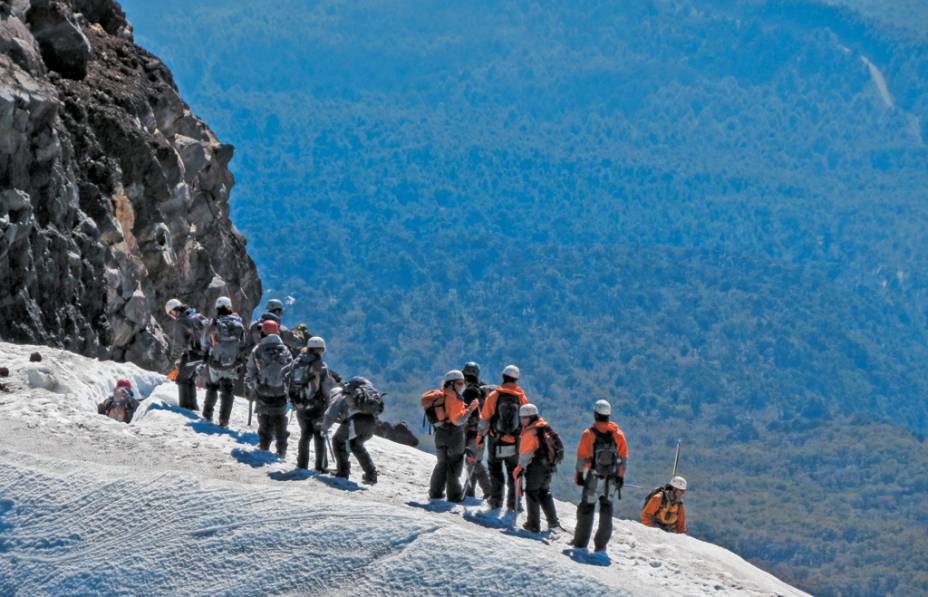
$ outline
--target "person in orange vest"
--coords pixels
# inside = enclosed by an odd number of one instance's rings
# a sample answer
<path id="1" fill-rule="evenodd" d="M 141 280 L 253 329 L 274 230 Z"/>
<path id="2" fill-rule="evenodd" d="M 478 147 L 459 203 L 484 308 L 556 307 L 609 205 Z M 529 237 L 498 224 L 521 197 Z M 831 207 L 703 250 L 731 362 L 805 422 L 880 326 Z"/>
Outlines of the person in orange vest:
<path id="1" fill-rule="evenodd" d="M 599 400 L 594 407 L 594 425 L 583 432 L 577 452 L 575 483 L 584 489 L 577 509 L 577 522 L 573 543 L 576 548 L 586 549 L 591 535 L 596 504 L 599 503 L 600 509 L 598 529 L 594 538 L 595 552 L 605 552 L 612 533 L 613 506 L 611 496 L 612 490 L 620 490 L 624 483 L 625 468 L 628 456 L 628 449 L 625 435 L 616 423 L 610 421 L 611 405 L 607 400 Z"/>
<path id="2" fill-rule="evenodd" d="M 554 433 L 546 421 L 539 416 L 538 408 L 529 402 L 520 408 L 520 420 L 522 428 L 519 444 L 519 463 L 513 474 L 514 481 L 524 473 L 524 491 L 526 498 L 527 521 L 522 525 L 525 530 L 536 533 L 540 532 L 540 510 L 544 511 L 549 530 L 560 528 L 555 504 L 550 491 L 551 478 L 557 463 L 557 455 L 549 453 L 550 448 L 545 438 L 545 434 Z M 560 456 L 563 456 L 563 447 L 558 437 L 557 443 L 561 445 Z"/>
<path id="3" fill-rule="evenodd" d="M 488 395 L 481 412 L 477 441 L 479 446 L 488 436 L 488 465 L 491 481 L 491 492 L 487 501 L 492 509 L 500 509 L 504 485 L 508 485 L 505 478 L 509 477 L 506 504 L 508 510 L 516 510 L 515 489 L 512 474 L 518 465 L 518 456 L 517 445 L 521 429 L 519 414 L 520 407 L 528 403 L 525 393 L 519 385 L 520 371 L 515 365 L 509 365 L 502 371 L 502 384 Z M 506 475 L 502 472 L 505 464 Z"/>
<path id="4" fill-rule="evenodd" d="M 681 476 L 674 476 L 668 485 L 654 490 L 649 495 L 641 512 L 641 520 L 644 525 L 651 527 L 658 527 L 665 531 L 686 534 L 687 532 L 685 509 L 683 502 L 683 496 L 687 489 L 687 480 Z"/>
<path id="5" fill-rule="evenodd" d="M 463 489 L 460 482 L 465 449 L 466 424 L 470 416 L 480 405 L 474 400 L 469 407 L 465 405 L 462 395 L 465 388 L 465 379 L 461 370 L 451 370 L 444 375 L 442 388 L 428 392 L 420 398 L 427 417 L 435 430 L 434 442 L 437 460 L 431 476 L 429 495 L 429 499 L 441 499 L 447 494 L 448 501 L 459 502 L 463 500 Z"/>

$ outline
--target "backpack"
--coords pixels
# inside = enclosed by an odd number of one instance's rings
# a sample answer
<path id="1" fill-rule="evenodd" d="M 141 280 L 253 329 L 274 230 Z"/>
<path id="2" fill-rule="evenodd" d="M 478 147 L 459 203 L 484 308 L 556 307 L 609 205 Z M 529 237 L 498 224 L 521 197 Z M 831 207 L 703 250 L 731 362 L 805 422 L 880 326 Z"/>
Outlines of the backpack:
<path id="1" fill-rule="evenodd" d="M 312 365 L 316 362 L 317 358 L 313 355 L 307 352 L 301 352 L 294 361 L 291 369 L 290 384 L 291 390 L 301 389 L 308 384 L 313 377 L 314 373 Z"/>
<path id="2" fill-rule="evenodd" d="M 647 495 L 642 506 L 642 510 L 647 507 L 647 505 L 653 497 L 659 493 L 664 492 L 666 486 L 661 486 L 651 490 Z M 662 495 L 661 509 L 663 507 L 666 500 L 666 495 Z"/>
<path id="3" fill-rule="evenodd" d="M 210 363 L 222 369 L 232 369 L 238 361 L 244 333 L 244 326 L 240 317 L 236 314 L 221 316 L 215 319 L 216 336 L 215 342 L 210 351 Z"/>
<path id="4" fill-rule="evenodd" d="M 345 394 L 350 406 L 360 413 L 369 415 L 376 416 L 382 413 L 384 409 L 384 403 L 383 398 L 386 394 L 379 392 L 370 381 L 362 377 L 353 377 L 346 384 L 344 390 Z"/>
<path id="5" fill-rule="evenodd" d="M 441 390 L 432 390 L 422 395 L 420 401 L 425 411 L 425 415 L 429 423 L 432 425 L 446 421 L 448 417 L 445 408 L 445 393 Z"/>
<path id="6" fill-rule="evenodd" d="M 286 386 L 290 353 L 288 348 L 282 344 L 265 344 L 258 347 L 255 353 L 255 362 L 257 369 L 258 394 L 272 394 L 277 395 L 286 393 Z"/>
<path id="7" fill-rule="evenodd" d="M 589 428 L 594 433 L 595 439 L 593 449 L 593 456 L 592 469 L 595 474 L 600 477 L 605 478 L 614 476 L 617 470 L 618 464 L 618 459 L 616 453 L 616 446 L 612 431 L 601 432 L 594 427 Z"/>
<path id="8" fill-rule="evenodd" d="M 521 425 L 519 415 L 520 404 L 518 395 L 499 390 L 497 399 L 496 410 L 492 418 L 492 426 L 494 431 L 497 436 L 518 435 L 521 429 Z"/>
<path id="9" fill-rule="evenodd" d="M 547 464 L 549 468 L 553 470 L 563 461 L 565 454 L 565 450 L 564 445 L 559 435 L 554 429 L 547 425 L 544 425 L 537 428 L 539 448 L 538 450 L 540 459 Z"/>
<path id="10" fill-rule="evenodd" d="M 308 357 L 307 353 L 301 353 L 293 363 L 290 374 L 290 394 L 294 405 L 306 411 L 315 412 L 324 410 L 329 406 L 328 401 L 323 391 L 323 385 L 329 374 L 327 367 L 320 359 Z M 317 390 L 311 395 L 307 395 L 312 380 L 318 371 L 319 376 Z M 314 366 L 318 362 L 318 369 Z"/>

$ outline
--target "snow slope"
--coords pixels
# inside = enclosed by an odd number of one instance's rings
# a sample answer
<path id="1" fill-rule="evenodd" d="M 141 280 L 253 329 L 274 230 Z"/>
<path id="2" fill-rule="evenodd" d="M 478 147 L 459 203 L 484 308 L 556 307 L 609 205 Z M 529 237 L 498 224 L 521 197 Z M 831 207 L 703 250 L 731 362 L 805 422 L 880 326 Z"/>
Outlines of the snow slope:
<path id="1" fill-rule="evenodd" d="M 285 593 L 419 595 L 475 594 L 640 595 L 799 595 L 803 594 L 726 550 L 688 537 L 666 534 L 627 520 L 617 520 L 608 562 L 573 559 L 567 537 L 539 537 L 502 525 L 476 500 L 466 505 L 426 502 L 426 486 L 434 456 L 375 437 L 369 444 L 382 481 L 371 487 L 293 469 L 298 426 L 292 424 L 290 454 L 285 462 L 257 450 L 257 435 L 245 425 L 247 402 L 237 400 L 232 431 L 223 430 L 176 406 L 175 387 L 161 376 L 130 365 L 100 362 L 55 349 L 0 344 L 0 365 L 12 370 L 0 392 L 0 594 L 174 594 L 257 595 Z M 95 405 L 106 396 L 116 377 L 129 377 L 147 398 L 130 426 L 96 415 Z M 573 528 L 575 507 L 559 502 L 562 521 Z M 44 356 L 42 363 L 30 363 L 27 356 L 35 350 Z"/>

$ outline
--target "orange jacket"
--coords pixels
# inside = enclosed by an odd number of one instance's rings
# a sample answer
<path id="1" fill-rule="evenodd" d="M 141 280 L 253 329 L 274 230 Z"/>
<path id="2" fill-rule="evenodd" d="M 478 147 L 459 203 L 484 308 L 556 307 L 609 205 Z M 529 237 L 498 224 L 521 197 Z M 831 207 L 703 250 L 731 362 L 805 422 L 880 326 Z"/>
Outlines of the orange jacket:
<path id="1" fill-rule="evenodd" d="M 683 534 L 687 533 L 685 507 L 682 501 L 674 502 L 669 495 L 665 498 L 665 491 L 662 490 L 651 497 L 645 505 L 641 512 L 641 522 L 645 525 L 651 527 L 657 526 L 665 530 Z"/>
<path id="2" fill-rule="evenodd" d="M 500 393 L 512 394 L 518 396 L 519 406 L 527 404 L 528 400 L 525 395 L 524 390 L 514 383 L 505 383 L 498 387 L 489 394 L 481 410 L 480 421 L 478 428 L 478 434 L 484 437 L 489 432 L 490 422 L 496 411 L 497 403 Z M 507 435 L 496 439 L 503 443 L 510 444 L 517 442 L 517 437 L 511 435 Z"/>
<path id="3" fill-rule="evenodd" d="M 522 429 L 519 440 L 519 462 L 518 466 L 523 470 L 527 468 L 532 461 L 537 451 L 541 446 L 539 440 L 538 428 L 549 425 L 540 416 L 537 419 Z"/>
<path id="4" fill-rule="evenodd" d="M 444 393 L 443 408 L 445 419 L 439 423 L 450 423 L 456 426 L 460 426 L 466 423 L 468 417 L 472 411 L 468 407 L 458 396 L 452 387 L 428 392 L 422 396 L 423 405 L 426 398 L 436 392 Z"/>
<path id="5" fill-rule="evenodd" d="M 628 449 L 626 439 L 624 433 L 615 422 L 610 421 L 606 422 L 596 422 L 593 427 L 600 432 L 612 431 L 613 436 L 616 447 L 616 452 L 619 459 L 618 474 L 624 477 L 625 470 L 625 466 L 628 456 Z M 595 441 L 595 435 L 592 430 L 588 428 L 583 433 L 577 451 L 577 458 L 576 471 L 584 474 L 592 467 L 593 452 Z"/>

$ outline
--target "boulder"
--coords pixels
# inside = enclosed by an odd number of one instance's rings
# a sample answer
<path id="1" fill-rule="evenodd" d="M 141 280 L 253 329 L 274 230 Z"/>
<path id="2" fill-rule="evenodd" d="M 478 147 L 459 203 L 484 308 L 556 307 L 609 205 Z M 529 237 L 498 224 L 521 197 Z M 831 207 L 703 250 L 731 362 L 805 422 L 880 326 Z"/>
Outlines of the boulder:
<path id="1" fill-rule="evenodd" d="M 405 422 L 402 422 L 394 424 L 389 422 L 378 420 L 374 432 L 376 435 L 397 443 L 413 447 L 418 446 L 419 442 L 418 438 L 412 433 Z"/>
<path id="2" fill-rule="evenodd" d="M 33 36 L 38 42 L 43 60 L 47 67 L 70 79 L 80 80 L 86 78 L 88 62 L 91 54 L 91 45 L 68 6 L 63 2 L 52 0 L 33 0 L 31 7 L 26 16 Z"/>

